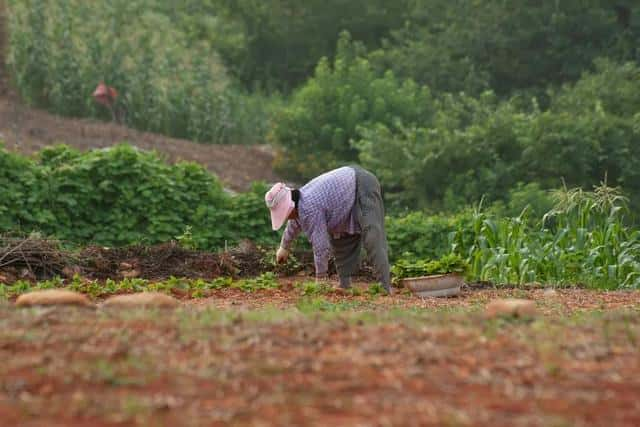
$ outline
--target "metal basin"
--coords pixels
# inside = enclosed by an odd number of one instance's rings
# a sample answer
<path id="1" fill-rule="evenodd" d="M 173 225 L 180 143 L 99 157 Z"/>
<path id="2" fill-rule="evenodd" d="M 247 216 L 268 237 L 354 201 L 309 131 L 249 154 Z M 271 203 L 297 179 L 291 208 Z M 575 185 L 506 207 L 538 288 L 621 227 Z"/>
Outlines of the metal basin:
<path id="1" fill-rule="evenodd" d="M 453 274 L 434 275 L 402 279 L 401 283 L 415 294 L 422 297 L 446 297 L 458 295 L 464 282 L 463 278 L 459 274 L 451 273 Z"/>

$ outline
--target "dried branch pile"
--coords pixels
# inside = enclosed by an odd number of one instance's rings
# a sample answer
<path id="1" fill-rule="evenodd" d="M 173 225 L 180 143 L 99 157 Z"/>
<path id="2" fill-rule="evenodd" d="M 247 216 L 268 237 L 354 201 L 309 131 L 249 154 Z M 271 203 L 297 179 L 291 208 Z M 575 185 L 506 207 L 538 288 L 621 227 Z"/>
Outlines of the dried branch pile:
<path id="1" fill-rule="evenodd" d="M 0 237 L 0 271 L 4 271 L 10 276 L 18 276 L 15 278 L 32 279 L 43 279 L 65 275 L 65 269 L 74 264 L 74 260 L 71 254 L 61 249 L 59 241 L 44 239 L 32 236 L 20 238 L 18 237 L 5 235 Z"/>
<path id="2" fill-rule="evenodd" d="M 81 267 L 88 277 L 99 279 L 129 277 L 138 277 L 153 280 L 165 279 L 170 277 L 201 278 L 209 279 L 229 274 L 231 267 L 224 262 L 224 257 L 218 254 L 188 250 L 174 242 L 152 246 L 132 246 L 120 248 L 108 248 L 93 246 L 85 249 L 80 253 Z"/>

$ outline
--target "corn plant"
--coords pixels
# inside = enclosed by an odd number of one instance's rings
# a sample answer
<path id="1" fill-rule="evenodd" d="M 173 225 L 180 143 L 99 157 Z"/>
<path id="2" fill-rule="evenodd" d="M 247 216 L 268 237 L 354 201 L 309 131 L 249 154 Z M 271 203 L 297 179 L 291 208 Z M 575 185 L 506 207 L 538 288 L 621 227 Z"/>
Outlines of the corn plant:
<path id="1" fill-rule="evenodd" d="M 602 184 L 590 192 L 579 189 L 569 190 L 565 189 L 554 192 L 555 207 L 537 222 L 528 221 L 526 208 L 517 218 L 494 218 L 478 210 L 474 214 L 472 227 L 475 238 L 470 245 L 464 245 L 459 238 L 453 249 L 467 258 L 472 276 L 480 280 L 492 281 L 499 284 L 539 282 L 561 284 L 581 284 L 601 288 L 638 287 L 640 283 L 640 233 L 625 224 L 628 200 L 615 189 Z"/>

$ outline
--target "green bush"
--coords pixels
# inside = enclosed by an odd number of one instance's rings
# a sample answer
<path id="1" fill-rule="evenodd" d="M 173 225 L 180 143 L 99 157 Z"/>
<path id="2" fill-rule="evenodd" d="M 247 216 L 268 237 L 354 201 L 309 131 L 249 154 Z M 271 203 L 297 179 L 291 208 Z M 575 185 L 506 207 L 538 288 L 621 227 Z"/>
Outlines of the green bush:
<path id="1" fill-rule="evenodd" d="M 40 184 L 40 176 L 38 168 L 23 156 L 7 152 L 0 144 L 0 230 L 19 230 L 23 224 L 34 224 L 46 222 L 53 219 L 40 210 L 32 210 L 33 203 L 42 196 L 38 191 Z"/>
<path id="2" fill-rule="evenodd" d="M 436 102 L 434 107 L 436 111 L 432 119 L 427 117 L 418 125 L 393 128 L 381 123 L 360 127 L 361 139 L 355 144 L 360 150 L 359 158 L 362 164 L 380 177 L 387 199 L 395 205 L 403 206 L 454 210 L 458 207 L 477 201 L 484 195 L 494 201 L 516 184 L 523 173 L 518 164 L 522 149 L 517 138 L 518 129 L 526 124 L 528 118 L 517 110 L 513 103 L 500 103 L 492 93 L 488 92 L 478 99 L 465 96 L 446 96 Z"/>
<path id="3" fill-rule="evenodd" d="M 444 95 L 433 99 L 426 87 L 419 87 L 410 81 L 402 83 L 391 74 L 380 77 L 363 57 L 361 49 L 346 38 L 341 40 L 338 57 L 332 68 L 327 61 L 321 62 L 315 76 L 295 95 L 291 106 L 283 110 L 275 122 L 271 140 L 283 146 L 284 152 L 279 161 L 279 170 L 293 179 L 304 180 L 331 168 L 357 161 L 378 176 L 385 191 L 385 200 L 392 211 L 403 208 L 454 211 L 484 199 L 489 203 L 500 201 L 507 204 L 512 192 L 528 184 L 538 185 L 540 191 L 561 186 L 590 188 L 605 179 L 609 184 L 620 186 L 630 195 L 634 206 L 640 194 L 639 129 L 637 119 L 640 115 L 640 71 L 637 65 L 598 61 L 596 72 L 586 74 L 575 84 L 550 93 L 550 109 L 542 110 L 534 99 L 528 101 L 519 96 L 503 102 L 493 92 L 485 92 L 478 97 L 463 95 Z M 549 205 L 537 196 L 543 211 Z"/>
<path id="4" fill-rule="evenodd" d="M 224 244 L 230 245 L 245 239 L 251 240 L 259 245 L 274 246 L 280 241 L 280 234 L 272 230 L 269 213 L 264 202 L 264 195 L 268 189 L 265 184 L 255 183 L 248 192 L 239 194 L 228 199 L 223 211 L 214 205 L 203 204 L 199 205 L 193 221 L 193 234 L 199 248 L 211 248 L 211 242 L 218 242 L 216 246 L 220 247 Z"/>
<path id="5" fill-rule="evenodd" d="M 428 275 L 457 273 L 462 275 L 467 274 L 468 266 L 465 260 L 458 254 L 447 254 L 438 259 L 423 259 L 415 261 L 411 261 L 404 259 L 397 261 L 392 268 L 392 273 L 395 280 L 411 277 L 419 277 Z"/>
<path id="6" fill-rule="evenodd" d="M 209 0 L 205 2 L 201 0 L 196 4 L 204 13 L 220 17 L 220 21 L 230 27 L 225 34 L 232 34 L 240 40 L 232 45 L 226 44 L 220 49 L 231 71 L 241 79 L 247 88 L 260 87 L 274 88 L 288 92 L 304 82 L 312 73 L 319 59 L 324 56 L 333 57 L 340 31 L 347 30 L 358 40 L 370 47 L 379 47 L 382 38 L 392 29 L 403 24 L 409 0 L 398 0 L 391 2 L 387 0 L 274 0 Z M 220 37 L 218 31 L 212 35 Z"/>
<path id="7" fill-rule="evenodd" d="M 473 236 L 470 230 L 472 216 L 470 212 L 450 216 L 440 215 L 430 215 L 420 212 L 412 212 L 407 214 L 398 216 L 387 216 L 386 221 L 386 230 L 389 247 L 389 256 L 392 261 L 402 258 L 407 260 L 430 259 L 436 259 L 450 253 L 455 236 L 470 243 Z"/>
<path id="8" fill-rule="evenodd" d="M 358 149 L 351 144 L 358 136 L 358 126 L 381 123 L 393 129 L 402 123 L 413 124 L 429 116 L 433 102 L 429 90 L 410 81 L 401 82 L 390 72 L 381 77 L 376 74 L 367 60 L 361 57 L 362 46 L 351 42 L 349 35 L 344 33 L 339 41 L 336 58 L 332 64 L 325 57 L 319 62 L 314 75 L 293 97 L 290 104 L 276 116 L 270 140 L 285 149 L 277 164 L 278 170 L 295 179 L 308 179 L 326 170 L 358 159 Z"/>
<path id="9" fill-rule="evenodd" d="M 640 27 L 637 18 L 640 7 L 637 2 L 626 0 L 616 2 L 595 0 L 571 0 L 540 2 L 506 2 L 502 0 L 463 0 L 452 2 L 448 0 L 423 0 L 411 2 L 405 26 L 395 29 L 382 48 L 373 52 L 370 57 L 377 69 L 391 69 L 402 78 L 411 78 L 432 88 L 434 92 L 461 92 L 476 96 L 489 88 L 502 96 L 510 97 L 516 92 L 525 92 L 543 95 L 547 87 L 578 80 L 584 71 L 590 70 L 594 59 L 605 56 L 617 61 L 637 60 L 639 56 Z M 627 23 L 623 18 L 625 11 L 631 19 Z"/>
<path id="10" fill-rule="evenodd" d="M 136 243 L 160 243 L 184 235 L 185 229 L 191 233 L 190 240 L 195 247 L 205 249 L 218 249 L 249 237 L 263 244 L 274 244 L 278 236 L 269 228 L 269 217 L 263 202 L 264 187 L 257 186 L 250 192 L 232 197 L 226 194 L 218 180 L 202 167 L 192 163 L 167 164 L 155 154 L 140 151 L 127 145 L 81 153 L 64 146 L 43 149 L 37 161 L 31 161 L 2 149 L 0 153 L 0 211 L 1 215 L 0 231 L 40 231 L 46 235 L 83 244 L 122 245 Z"/>
<path id="11" fill-rule="evenodd" d="M 359 129 L 360 139 L 352 145 L 358 148 L 361 163 L 379 176 L 386 191 L 386 198 L 394 206 L 424 207 L 447 210 L 477 202 L 484 197 L 486 201 L 507 200 L 511 191 L 523 183 L 538 183 L 541 189 L 557 188 L 563 183 L 570 187 L 590 188 L 605 179 L 610 184 L 620 187 L 631 196 L 634 206 L 640 194 L 640 151 L 637 120 L 640 109 L 640 68 L 636 65 L 599 62 L 596 73 L 586 74 L 576 85 L 568 86 L 551 95 L 551 108 L 543 112 L 534 100 L 528 104 L 516 97 L 508 101 L 501 101 L 488 91 L 478 98 L 448 95 L 439 98 L 434 107 L 435 113 L 418 125 L 393 127 L 380 123 L 362 125 Z"/>

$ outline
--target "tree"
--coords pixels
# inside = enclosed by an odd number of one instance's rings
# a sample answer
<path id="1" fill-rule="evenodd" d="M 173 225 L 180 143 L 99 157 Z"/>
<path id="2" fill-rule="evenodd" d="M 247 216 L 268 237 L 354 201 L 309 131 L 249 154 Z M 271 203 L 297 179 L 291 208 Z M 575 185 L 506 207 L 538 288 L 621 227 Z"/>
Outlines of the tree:
<path id="1" fill-rule="evenodd" d="M 583 71 L 591 69 L 594 58 L 606 56 L 616 60 L 638 59 L 638 44 L 640 40 L 640 26 L 631 19 L 640 6 L 629 1 L 571 0 L 541 2 L 490 0 L 486 1 L 468 0 L 447 1 L 441 0 L 417 0 L 412 3 L 407 26 L 392 32 L 383 49 L 372 54 L 373 62 L 381 68 L 391 68 L 401 77 L 407 77 L 428 85 L 436 92 L 464 92 L 478 94 L 489 87 L 501 96 L 509 96 L 519 89 L 542 95 L 547 87 L 577 80 Z"/>

